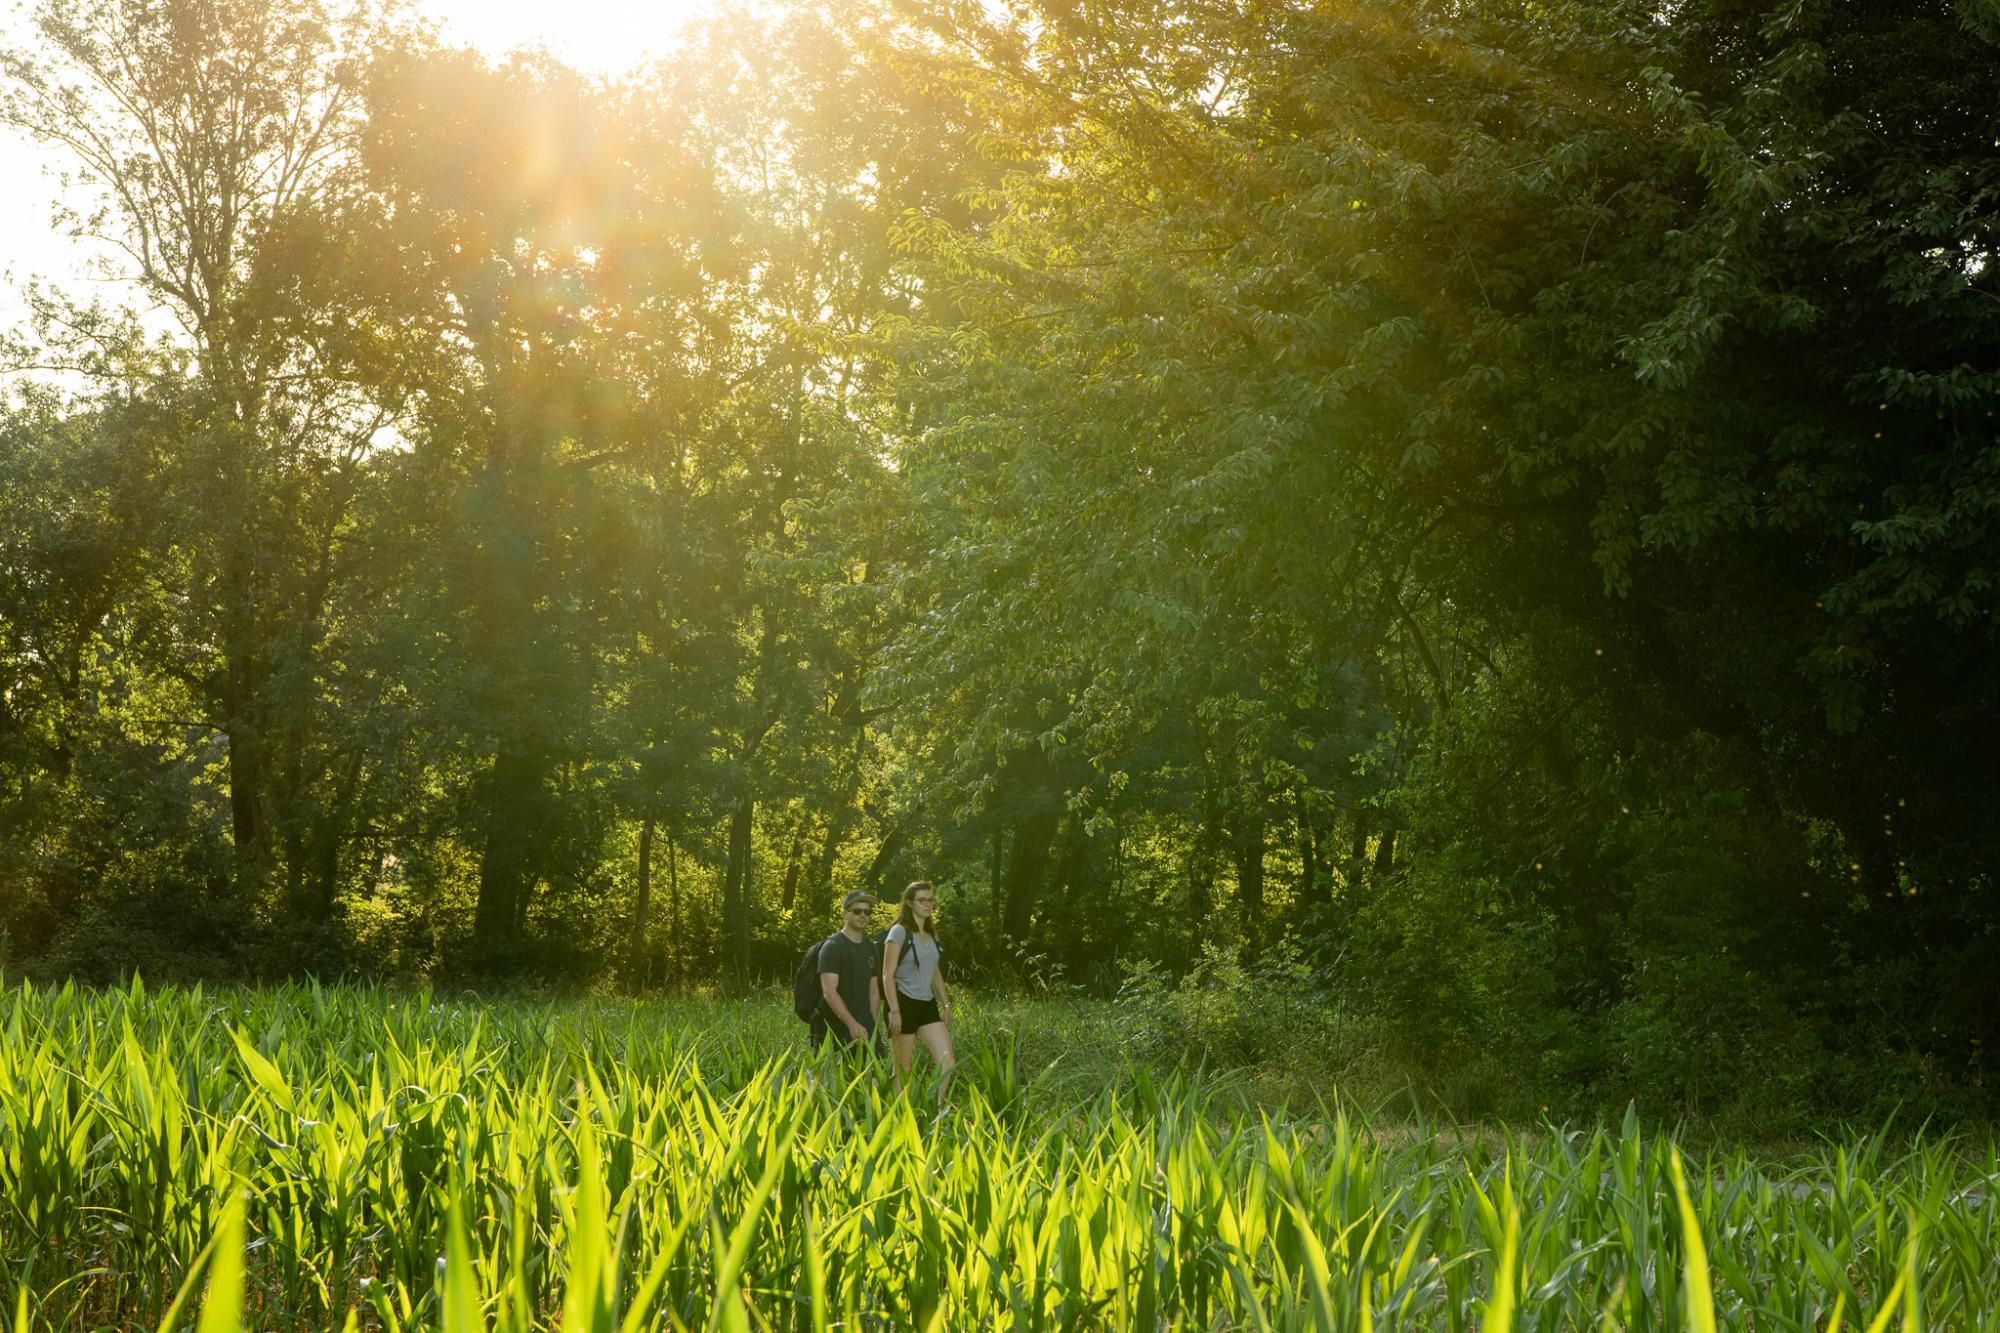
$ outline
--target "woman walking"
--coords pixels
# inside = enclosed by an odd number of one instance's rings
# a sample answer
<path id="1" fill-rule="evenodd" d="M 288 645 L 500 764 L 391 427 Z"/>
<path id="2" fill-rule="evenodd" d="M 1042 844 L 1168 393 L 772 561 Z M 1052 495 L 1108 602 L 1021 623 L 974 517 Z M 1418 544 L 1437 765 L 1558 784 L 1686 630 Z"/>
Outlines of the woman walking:
<path id="1" fill-rule="evenodd" d="M 908 885 L 900 896 L 898 918 L 889 931 L 884 944 L 883 968 L 889 1028 L 899 1084 L 913 1066 L 916 1042 L 921 1039 L 940 1069 L 936 1095 L 941 1101 L 950 1083 L 955 1059 L 949 1028 L 949 994 L 940 970 L 940 946 L 932 923 L 936 893 L 931 882 L 919 880 Z"/>

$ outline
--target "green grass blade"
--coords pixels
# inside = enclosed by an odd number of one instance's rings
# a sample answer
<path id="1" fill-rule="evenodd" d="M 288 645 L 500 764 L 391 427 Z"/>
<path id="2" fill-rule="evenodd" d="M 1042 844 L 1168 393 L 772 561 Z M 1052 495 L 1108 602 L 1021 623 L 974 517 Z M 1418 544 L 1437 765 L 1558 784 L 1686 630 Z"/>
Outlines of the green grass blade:
<path id="1" fill-rule="evenodd" d="M 1714 1333 L 1716 1328 L 1711 1275 L 1698 1217 L 1686 1186 L 1680 1154 L 1676 1146 L 1670 1152 L 1672 1179 L 1677 1200 L 1686 1254 L 1683 1276 L 1687 1324 L 1695 1333 Z"/>
<path id="2" fill-rule="evenodd" d="M 245 1194 L 239 1190 L 233 1191 L 220 1219 L 214 1251 L 210 1260 L 206 1294 L 195 1333 L 241 1333 L 243 1326 L 244 1230 Z"/>

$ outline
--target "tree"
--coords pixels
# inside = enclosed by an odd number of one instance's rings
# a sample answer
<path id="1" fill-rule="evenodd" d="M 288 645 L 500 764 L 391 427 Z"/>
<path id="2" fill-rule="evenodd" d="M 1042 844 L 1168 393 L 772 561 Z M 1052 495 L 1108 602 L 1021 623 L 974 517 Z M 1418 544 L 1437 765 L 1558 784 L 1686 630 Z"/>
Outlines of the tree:
<path id="1" fill-rule="evenodd" d="M 1088 671 L 1042 707 L 1044 743 L 1111 733 L 1135 682 L 1195 681 L 1194 698 L 1311 699 L 1316 667 L 1342 661 L 1381 667 L 1372 694 L 1399 718 L 1392 756 L 1469 742 L 1450 718 L 1460 696 L 1516 669 L 1550 676 L 1549 712 L 1522 739 L 1569 753 L 1527 826 L 1482 831 L 1527 871 L 1583 805 L 1562 793 L 1645 749 L 1701 731 L 1744 747 L 1748 780 L 1774 830 L 1807 818 L 1835 827 L 1875 905 L 1921 901 L 1933 941 L 1994 926 L 1971 886 L 1993 857 L 1960 775 L 1995 741 L 1989 622 L 1973 611 L 1989 586 L 1993 378 L 1977 367 L 1996 330 L 1991 84 L 2000 55 L 1941 2 L 1848 11 L 1714 4 L 1659 15 L 1641 6 L 1415 6 L 1390 23 L 1373 12 L 1106 4 L 1032 8 L 1032 20 L 1000 28 L 967 14 L 936 25 L 1012 167 L 989 223 L 914 227 L 958 317 L 916 329 L 904 362 L 940 405 L 903 460 L 930 526 L 915 621 L 899 653 L 940 663 L 936 681 L 1081 659 Z M 1428 777 L 1377 812 L 1407 823 L 1448 806 Z M 1230 666 L 1260 638 L 1283 645 L 1254 669 L 1260 690 L 1232 690 Z M 1581 921 L 1557 883 L 1545 873 L 1523 901 Z M 1783 875 L 1741 881 L 1788 922 Z M 1374 859 L 1386 871 L 1420 848 L 1382 835 Z M 1757 948 L 1776 967 L 1788 929 L 1778 924 Z"/>
<path id="2" fill-rule="evenodd" d="M 679 616 L 723 614 L 735 649 L 727 688 L 695 705 L 715 738 L 718 809 L 727 822 L 719 908 L 726 976 L 739 985 L 750 977 L 759 905 L 777 895 L 783 916 L 824 921 L 837 857 L 860 823 L 874 716 L 864 693 L 881 627 L 880 553 L 896 488 L 879 446 L 890 403 L 879 391 L 882 324 L 911 310 L 913 291 L 897 256 L 896 229 L 905 209 L 952 196 L 969 156 L 950 151 L 968 131 L 914 81 L 861 59 L 884 15 L 865 3 L 834 18 L 803 11 L 775 21 L 729 14 L 688 51 L 661 66 L 638 95 L 638 122 L 666 128 L 641 162 L 691 163 L 713 191 L 729 229 L 704 245 L 698 306 L 689 359 L 657 358 L 641 374 L 656 400 L 677 403 L 662 499 L 698 505 L 712 523 L 680 571 L 663 570 L 659 588 Z M 758 892 L 755 853 L 760 809 L 778 844 L 776 883 Z M 655 209 L 676 207 L 656 179 L 643 186 Z M 674 669 L 671 654 L 641 670 Z M 714 646 L 711 621 L 698 641 Z"/>
<path id="3" fill-rule="evenodd" d="M 176 635 L 213 655 L 176 660 L 227 742 L 231 822 L 240 876 L 257 881 L 271 865 L 274 828 L 294 820 L 315 772 L 317 641 L 329 594 L 330 564 L 354 478 L 392 412 L 356 382 L 374 350 L 362 303 L 336 288 L 352 216 L 361 209 L 350 152 L 359 122 L 354 61 L 381 29 L 367 8 L 336 14 L 315 0 L 173 0 L 47 0 L 34 13 L 37 47 L 0 56 L 0 118 L 72 155 L 75 185 L 93 202 L 58 219 L 74 236 L 106 242 L 113 271 L 134 285 L 135 304 L 163 310 L 171 321 L 170 349 L 144 363 L 130 353 L 139 332 L 131 319 L 42 290 L 34 300 L 43 364 L 77 372 L 118 394 L 140 393 L 146 376 L 179 419 L 182 438 L 159 479 L 176 504 L 166 540 L 186 553 Z"/>
<path id="4" fill-rule="evenodd" d="M 410 46 L 384 56 L 371 75 L 366 161 L 369 184 L 387 200 L 397 280 L 422 297 L 422 323 L 435 356 L 428 362 L 396 519 L 432 558 L 403 588 L 408 656 L 427 717 L 473 784 L 467 827 L 479 864 L 472 939 L 480 967 L 516 966 L 535 886 L 586 874 L 599 855 L 606 804 L 601 690 L 611 592 L 638 538 L 621 490 L 601 474 L 637 443 L 630 396 L 615 385 L 611 350 L 619 312 L 594 305 L 594 264 L 620 243 L 634 200 L 617 116 L 576 74 L 527 58 L 492 69 L 475 55 Z"/>

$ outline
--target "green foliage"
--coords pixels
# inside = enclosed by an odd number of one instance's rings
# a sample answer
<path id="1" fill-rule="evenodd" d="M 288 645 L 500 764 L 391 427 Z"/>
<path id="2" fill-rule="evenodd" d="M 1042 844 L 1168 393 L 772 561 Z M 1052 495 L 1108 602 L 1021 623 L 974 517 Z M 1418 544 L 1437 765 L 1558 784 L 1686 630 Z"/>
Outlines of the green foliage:
<path id="1" fill-rule="evenodd" d="M 1523 1023 L 1502 1057 L 1557 1042 L 1585 1085 L 1640 1077 L 1652 1095 L 1701 1099 L 1763 1062 L 1852 1041 L 1866 957 L 1993 939 L 1991 823 L 1966 802 L 1996 743 L 1990 620 L 1964 617 L 1990 582 L 1994 383 L 1982 359 L 1997 318 L 1992 86 L 2000 55 L 1940 3 L 1853 11 L 1823 6 L 1433 6 L 1398 11 L 1188 8 L 1173 39 L 1151 9 L 1104 5 L 1020 31 L 964 27 L 970 103 L 992 119 L 1010 175 L 982 199 L 994 216 L 920 232 L 954 316 L 910 330 L 907 393 L 937 410 L 907 437 L 904 467 L 928 558 L 905 579 L 920 657 L 900 681 L 914 707 L 956 718 L 953 775 L 1006 762 L 1023 742 L 1065 756 L 1075 800 L 1117 779 L 1155 811 L 1147 781 L 1203 774 L 1189 839 L 1227 847 L 1271 800 L 1236 773 L 1298 774 L 1330 716 L 1386 713 L 1381 736 L 1332 742 L 1345 765 L 1309 777 L 1404 886 L 1343 874 L 1334 921 L 1358 920 L 1355 968 L 1383 1010 L 1437 1041 L 1484 1045 L 1489 1011 Z M 1923 990 L 1964 1026 L 1906 1025 L 1890 1041 L 1981 1059 L 2000 1016 L 1962 975 Z M 1741 1033 L 1717 1019 L 1719 975 L 1685 1006 L 1645 992 L 1651 961 L 1680 976 L 1727 945 L 1754 1005 Z M 1251 718 L 1225 745 L 1180 740 L 1164 765 L 1147 750 L 1167 719 Z M 1239 863 L 1231 909 L 1260 929 L 1262 880 L 1254 858 Z M 1659 1047 L 1693 1043 L 1677 1069 Z"/>
<path id="2" fill-rule="evenodd" d="M 1294 941 L 1286 938 L 1246 963 L 1238 950 L 1207 944 L 1196 964 L 1177 981 L 1148 959 L 1127 964 L 1116 1001 L 1120 1046 L 1144 1065 L 1170 1068 L 1182 1063 L 1214 1069 L 1284 1067 L 1300 1086 L 1338 1086 L 1356 1052 L 1354 1029 L 1327 977 L 1307 961 Z"/>
<path id="3" fill-rule="evenodd" d="M 1990 754 L 2000 751 L 1995 629 L 2000 213 L 1995 27 L 1977 4 L 1435 0 L 1392 6 L 885 3 L 721 15 L 668 61 L 607 86 L 540 56 L 487 62 L 368 4 L 335 14 L 311 0 L 42 0 L 29 43 L 0 57 L 0 118 L 73 153 L 99 203 L 63 225 L 108 236 L 114 268 L 175 323 L 169 332 L 41 290 L 8 366 L 71 376 L 14 392 L 0 421 L 0 940 L 38 976 L 302 974 L 749 989 L 827 928 L 839 888 L 941 882 L 952 969 L 1106 993 L 1136 964 L 1121 1010 L 1140 1049 L 1268 1069 L 1282 1030 L 1344 1053 L 1363 1022 L 1464 1106 L 1652 1107 L 1765 1124 L 1885 1111 L 1878 1066 L 1930 1111 L 1987 1114 L 2000 1025 L 1987 965 L 2000 934 Z"/>
<path id="4" fill-rule="evenodd" d="M 1466 1329 L 1481 1310 L 1524 1327 L 1686 1328 L 1712 1306 L 1716 1325 L 1816 1331 L 1839 1309 L 1859 1319 L 1897 1311 L 1936 1327 L 1990 1328 L 2000 1169 L 1992 1143 L 1844 1138 L 1789 1162 L 1686 1152 L 1628 1115 L 1622 1127 L 1500 1139 L 1440 1124 L 1376 1123 L 1325 1104 L 1308 1118 L 1273 1118 L 1214 1080 L 1127 1063 L 1116 1078 L 1066 1082 L 976 1016 L 964 1035 L 968 1070 L 943 1114 L 922 1118 L 878 1076 L 799 1058 L 797 1028 L 783 1004 L 469 1003 L 440 994 L 310 986 L 270 991 L 145 989 L 116 992 L 7 988 L 0 1005 L 0 1278 L 27 1326 L 325 1329 L 350 1318 L 389 1329 L 833 1326 L 1202 1327 Z M 1029 1025 L 1064 1016 L 1032 1005 L 1014 1015 Z"/>

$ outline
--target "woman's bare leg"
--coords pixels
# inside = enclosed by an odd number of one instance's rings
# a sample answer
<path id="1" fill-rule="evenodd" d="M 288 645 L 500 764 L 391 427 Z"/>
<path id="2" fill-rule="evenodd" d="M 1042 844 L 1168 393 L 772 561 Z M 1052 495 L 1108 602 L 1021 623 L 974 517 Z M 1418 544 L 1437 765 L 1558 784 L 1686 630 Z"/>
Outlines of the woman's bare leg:
<path id="1" fill-rule="evenodd" d="M 922 1039 L 940 1071 L 937 1087 L 937 1097 L 941 1103 L 950 1084 L 955 1064 L 955 1055 L 948 1025 L 942 1021 L 923 1025 L 915 1036 Z"/>
<path id="2" fill-rule="evenodd" d="M 900 1088 L 914 1061 L 917 1034 L 903 1033 L 892 1037 L 892 1047 L 894 1055 L 894 1070 L 898 1087 Z"/>

